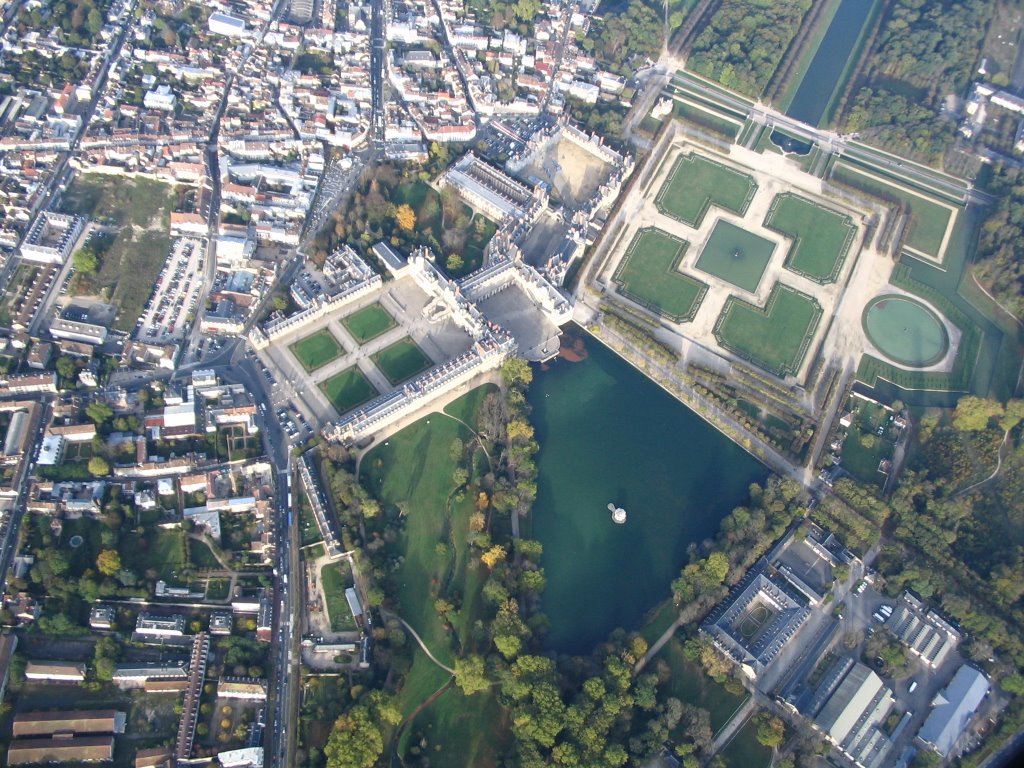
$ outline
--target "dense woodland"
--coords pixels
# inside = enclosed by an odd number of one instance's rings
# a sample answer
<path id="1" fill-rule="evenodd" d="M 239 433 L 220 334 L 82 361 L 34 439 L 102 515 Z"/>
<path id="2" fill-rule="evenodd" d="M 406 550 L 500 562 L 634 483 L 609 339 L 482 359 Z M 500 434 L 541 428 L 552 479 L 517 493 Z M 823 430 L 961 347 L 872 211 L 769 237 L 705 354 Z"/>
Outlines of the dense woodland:
<path id="1" fill-rule="evenodd" d="M 607 13 L 601 19 L 593 18 L 587 35 L 580 42 L 581 47 L 601 61 L 613 72 L 628 77 L 644 66 L 646 61 L 658 59 L 664 40 L 664 24 L 660 4 L 657 10 L 652 6 L 640 1 L 628 3 L 628 8 L 619 13 Z"/>
<path id="2" fill-rule="evenodd" d="M 990 190 L 999 197 L 981 230 L 974 273 L 978 279 L 1000 304 L 1019 318 L 1024 318 L 1024 207 L 1024 171 L 1018 168 L 1001 168 L 996 171 Z"/>
<path id="3" fill-rule="evenodd" d="M 846 132 L 860 132 L 865 139 L 889 150 L 935 165 L 940 165 L 945 151 L 954 141 L 955 124 L 939 114 L 943 98 L 963 91 L 976 65 L 991 11 L 990 4 L 982 0 L 893 0 L 865 54 L 864 63 L 846 101 L 842 123 Z"/>
<path id="4" fill-rule="evenodd" d="M 719 82 L 727 87 L 755 97 L 761 95 L 797 32 L 804 17 L 811 6 L 811 0 L 724 0 L 692 44 L 688 67 L 697 73 Z"/>

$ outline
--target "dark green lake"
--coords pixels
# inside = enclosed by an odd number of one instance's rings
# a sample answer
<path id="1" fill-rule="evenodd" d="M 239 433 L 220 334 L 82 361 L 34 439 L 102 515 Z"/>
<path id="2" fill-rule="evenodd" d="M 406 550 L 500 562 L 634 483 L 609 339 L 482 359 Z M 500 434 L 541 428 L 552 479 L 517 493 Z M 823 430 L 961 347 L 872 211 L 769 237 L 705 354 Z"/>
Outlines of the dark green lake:
<path id="1" fill-rule="evenodd" d="M 875 5 L 878 0 L 842 0 L 803 79 L 786 112 L 788 116 L 816 127 L 821 123 L 836 91 L 845 84 L 844 71 Z"/>
<path id="2" fill-rule="evenodd" d="M 749 485 L 767 478 L 766 468 L 602 345 L 587 337 L 588 359 L 577 363 L 555 360 L 547 371 L 537 371 L 529 395 L 540 448 L 538 494 L 533 513 L 533 534 L 544 546 L 543 565 L 548 575 L 543 607 L 550 619 L 549 648 L 568 653 L 587 653 L 616 627 L 637 628 L 646 612 L 670 595 L 670 584 L 684 563 L 688 545 L 714 535 L 723 516 L 745 501 Z M 610 501 L 626 509 L 628 518 L 624 525 L 614 524 L 607 506 Z"/>

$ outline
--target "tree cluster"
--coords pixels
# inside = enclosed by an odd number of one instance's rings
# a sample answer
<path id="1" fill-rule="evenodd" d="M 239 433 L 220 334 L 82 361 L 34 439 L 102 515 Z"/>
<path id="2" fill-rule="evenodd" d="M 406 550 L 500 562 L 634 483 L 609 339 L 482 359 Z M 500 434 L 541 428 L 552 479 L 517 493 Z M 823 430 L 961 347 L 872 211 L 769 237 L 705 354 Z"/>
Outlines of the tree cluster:
<path id="1" fill-rule="evenodd" d="M 811 6 L 810 0 L 723 0 L 693 43 L 688 66 L 695 72 L 718 82 L 727 87 L 755 97 L 761 96 L 786 50 L 796 34 L 805 15 Z"/>
<path id="2" fill-rule="evenodd" d="M 581 47 L 603 62 L 610 71 L 628 77 L 644 66 L 644 62 L 657 58 L 664 40 L 664 28 L 660 9 L 639 0 L 635 0 L 627 4 L 623 12 L 606 14 L 603 19 L 593 18 L 588 34 L 581 42 Z"/>
<path id="3" fill-rule="evenodd" d="M 1020 258 L 1024 250 L 1024 172 L 1018 168 L 997 167 L 990 188 L 999 197 L 982 226 L 973 272 L 976 277 L 1000 304 L 1019 318 L 1024 318 L 1024 259 Z"/>

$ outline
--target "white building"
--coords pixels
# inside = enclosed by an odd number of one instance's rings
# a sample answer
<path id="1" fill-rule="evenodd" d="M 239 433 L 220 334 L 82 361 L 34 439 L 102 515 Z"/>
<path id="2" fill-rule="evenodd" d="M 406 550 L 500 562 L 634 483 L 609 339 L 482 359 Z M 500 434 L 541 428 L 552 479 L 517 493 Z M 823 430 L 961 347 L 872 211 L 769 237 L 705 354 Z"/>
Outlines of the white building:
<path id="1" fill-rule="evenodd" d="M 154 89 L 146 92 L 143 101 L 145 108 L 166 111 L 170 112 L 174 110 L 176 103 L 176 97 L 171 91 L 169 85 L 161 85 Z"/>
<path id="2" fill-rule="evenodd" d="M 227 14 L 216 12 L 211 14 L 208 20 L 208 30 L 212 33 L 232 37 L 248 37 L 250 33 L 247 28 L 245 21 Z"/>

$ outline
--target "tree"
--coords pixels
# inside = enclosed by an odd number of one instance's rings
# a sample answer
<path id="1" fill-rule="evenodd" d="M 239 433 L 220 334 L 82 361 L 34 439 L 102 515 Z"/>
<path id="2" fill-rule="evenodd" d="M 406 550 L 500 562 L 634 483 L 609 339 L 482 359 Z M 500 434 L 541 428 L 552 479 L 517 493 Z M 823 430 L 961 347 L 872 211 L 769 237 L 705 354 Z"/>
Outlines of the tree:
<path id="1" fill-rule="evenodd" d="M 503 363 L 501 371 L 503 379 L 507 386 L 526 388 L 531 384 L 533 372 L 528 362 L 521 358 L 510 358 Z"/>
<path id="2" fill-rule="evenodd" d="M 484 660 L 481 656 L 471 655 L 465 658 L 457 659 L 455 663 L 455 682 L 467 696 L 486 689 L 491 685 L 486 676 Z"/>
<path id="3" fill-rule="evenodd" d="M 98 426 L 111 419 L 113 415 L 113 411 L 111 407 L 104 402 L 95 401 L 86 406 L 85 411 L 86 416 L 94 422 Z"/>
<path id="4" fill-rule="evenodd" d="M 88 471 L 95 476 L 107 476 L 110 472 L 110 466 L 108 461 L 102 457 L 98 456 L 93 456 L 88 463 Z"/>
<path id="5" fill-rule="evenodd" d="M 103 575 L 112 576 L 118 573 L 121 569 L 121 561 L 118 551 L 111 549 L 105 549 L 98 554 L 96 561 L 97 568 Z"/>
<path id="6" fill-rule="evenodd" d="M 69 379 L 74 377 L 76 368 L 74 362 L 70 357 L 62 356 L 56 360 L 56 368 L 57 372 L 62 378 Z"/>
<path id="7" fill-rule="evenodd" d="M 454 253 L 448 255 L 446 262 L 446 270 L 450 272 L 456 272 L 462 269 L 464 265 L 464 261 L 461 255 Z"/>
<path id="8" fill-rule="evenodd" d="M 274 296 L 271 302 L 272 308 L 277 311 L 282 311 L 286 310 L 288 306 L 288 302 L 287 298 L 281 295 L 276 295 L 278 296 Z"/>
<path id="9" fill-rule="evenodd" d="M 96 273 L 98 266 L 98 259 L 95 253 L 89 248 L 82 248 L 73 255 L 73 266 L 76 272 L 91 275 Z"/>
<path id="10" fill-rule="evenodd" d="M 756 738 L 759 743 L 767 747 L 774 748 L 781 745 L 785 736 L 785 726 L 781 719 L 772 715 L 766 711 L 762 711 L 755 717 L 756 731 Z"/>
<path id="11" fill-rule="evenodd" d="M 987 429 L 991 419 L 1003 417 L 1004 407 L 997 401 L 971 396 L 964 396 L 958 401 L 953 419 L 953 424 L 956 429 L 962 431 L 981 431 Z"/>
<path id="12" fill-rule="evenodd" d="M 407 204 L 403 204 L 398 206 L 395 212 L 395 220 L 401 230 L 408 231 L 412 231 L 416 225 L 416 215 L 411 206 Z"/>
<path id="13" fill-rule="evenodd" d="M 504 560 L 507 553 L 505 549 L 502 545 L 494 545 L 481 555 L 481 561 L 491 569 Z"/>

